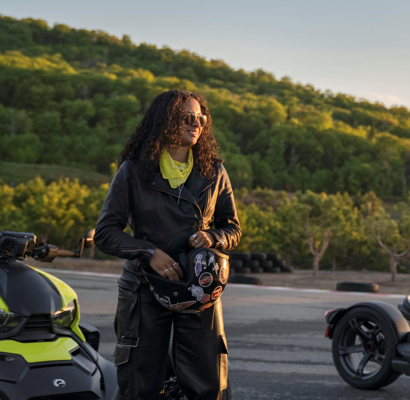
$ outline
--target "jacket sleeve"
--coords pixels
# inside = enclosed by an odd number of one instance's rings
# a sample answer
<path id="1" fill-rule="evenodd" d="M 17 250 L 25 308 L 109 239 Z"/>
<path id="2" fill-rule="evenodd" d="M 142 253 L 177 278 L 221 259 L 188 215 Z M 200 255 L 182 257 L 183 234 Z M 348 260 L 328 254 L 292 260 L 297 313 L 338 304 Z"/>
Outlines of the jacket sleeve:
<path id="1" fill-rule="evenodd" d="M 219 184 L 218 195 L 215 208 L 214 217 L 214 223 L 215 229 L 206 230 L 215 238 L 215 248 L 225 251 L 234 249 L 238 244 L 242 235 L 242 231 L 240 227 L 235 204 L 233 191 L 229 177 L 226 170 L 222 164 L 221 167 L 221 173 L 222 175 Z"/>
<path id="2" fill-rule="evenodd" d="M 103 205 L 101 213 L 97 222 L 95 234 L 94 238 L 94 242 L 98 249 L 107 254 L 126 259 L 132 259 L 144 257 L 149 258 L 155 250 L 156 246 L 145 240 L 139 240 L 123 231 L 127 226 L 130 215 L 132 211 L 133 199 L 133 189 L 132 180 L 134 176 L 133 165 L 130 160 L 126 160 L 121 166 L 117 172 L 111 184 Z"/>

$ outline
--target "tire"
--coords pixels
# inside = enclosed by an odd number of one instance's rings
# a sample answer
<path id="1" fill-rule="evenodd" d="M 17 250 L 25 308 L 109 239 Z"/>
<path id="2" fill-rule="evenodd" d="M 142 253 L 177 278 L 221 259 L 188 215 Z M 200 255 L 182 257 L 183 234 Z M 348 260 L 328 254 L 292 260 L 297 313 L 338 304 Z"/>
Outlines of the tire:
<path id="1" fill-rule="evenodd" d="M 266 268 L 272 268 L 273 266 L 273 261 L 271 260 L 264 260 L 266 261 L 262 261 L 260 265 L 265 269 Z"/>
<path id="2" fill-rule="evenodd" d="M 254 273 L 263 273 L 264 271 L 265 270 L 261 267 L 254 267 L 256 268 L 251 268 L 251 272 Z"/>
<path id="3" fill-rule="evenodd" d="M 241 252 L 232 252 L 234 253 L 230 253 L 231 260 L 239 260 L 246 261 L 251 260 L 251 253 Z"/>
<path id="4" fill-rule="evenodd" d="M 263 283 L 261 279 L 254 277 L 247 276 L 243 275 L 232 275 L 234 276 L 230 276 L 228 280 L 228 283 L 246 284 L 253 285 L 263 285 Z"/>
<path id="5" fill-rule="evenodd" d="M 282 260 L 281 259 L 281 255 L 277 253 L 267 253 L 267 260 L 276 261 Z"/>
<path id="6" fill-rule="evenodd" d="M 259 267 L 260 267 L 260 262 L 257 260 L 249 260 L 244 262 L 244 267 L 254 268 Z"/>
<path id="7" fill-rule="evenodd" d="M 238 269 L 237 268 L 236 273 L 244 274 L 248 274 L 251 273 L 251 268 L 247 267 L 243 267 Z"/>
<path id="8" fill-rule="evenodd" d="M 251 260 L 265 261 L 267 258 L 267 257 L 266 253 L 251 253 Z"/>
<path id="9" fill-rule="evenodd" d="M 281 269 L 277 267 L 273 267 L 269 268 L 264 268 L 264 272 L 267 273 L 280 273 L 281 271 Z"/>
<path id="10" fill-rule="evenodd" d="M 356 388 L 366 390 L 377 389 L 388 385 L 394 382 L 401 374 L 392 369 L 391 363 L 395 356 L 397 343 L 394 331 L 387 319 L 379 312 L 367 307 L 358 307 L 350 310 L 338 321 L 333 335 L 332 348 L 333 359 L 336 367 L 341 377 L 350 385 Z"/>
<path id="11" fill-rule="evenodd" d="M 290 267 L 284 266 L 285 267 L 281 267 L 280 270 L 281 272 L 286 273 L 293 273 L 293 268 L 291 265 Z"/>
<path id="12" fill-rule="evenodd" d="M 377 293 L 379 290 L 379 286 L 376 284 L 371 283 L 355 282 L 338 282 L 336 286 L 336 290 L 339 291 L 351 291 L 364 292 Z"/>
<path id="13" fill-rule="evenodd" d="M 243 266 L 243 261 L 241 260 L 231 260 L 230 263 L 230 268 L 239 269 L 237 268 L 242 268 Z"/>

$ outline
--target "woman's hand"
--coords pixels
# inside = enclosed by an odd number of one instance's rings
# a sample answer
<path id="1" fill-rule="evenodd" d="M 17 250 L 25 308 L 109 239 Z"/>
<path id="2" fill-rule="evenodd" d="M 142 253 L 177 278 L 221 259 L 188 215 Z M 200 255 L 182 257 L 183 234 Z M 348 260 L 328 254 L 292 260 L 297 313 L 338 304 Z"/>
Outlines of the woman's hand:
<path id="1" fill-rule="evenodd" d="M 152 256 L 149 261 L 149 263 L 153 270 L 159 274 L 164 278 L 166 278 L 172 281 L 179 281 L 183 276 L 182 270 L 180 268 L 177 262 L 176 262 L 167 254 L 163 251 L 157 248 Z"/>
<path id="2" fill-rule="evenodd" d="M 189 237 L 189 245 L 194 248 L 203 247 L 209 248 L 210 247 L 214 246 L 214 239 L 212 235 L 211 234 L 204 231 L 198 231 Z"/>

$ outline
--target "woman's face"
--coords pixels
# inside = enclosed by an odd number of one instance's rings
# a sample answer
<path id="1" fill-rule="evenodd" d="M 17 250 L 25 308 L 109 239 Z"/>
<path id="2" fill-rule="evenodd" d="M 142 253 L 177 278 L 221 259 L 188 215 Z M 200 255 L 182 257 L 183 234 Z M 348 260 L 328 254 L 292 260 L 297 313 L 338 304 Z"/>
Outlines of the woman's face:
<path id="1" fill-rule="evenodd" d="M 198 118 L 196 118 L 192 125 L 187 125 L 184 121 L 182 128 L 183 130 L 180 145 L 185 147 L 187 146 L 191 146 L 195 145 L 202 132 L 202 128 L 200 125 Z M 202 114 L 200 105 L 198 101 L 192 98 L 190 98 L 184 107 L 184 111 L 188 113 L 189 112 L 194 114 L 198 116 Z"/>

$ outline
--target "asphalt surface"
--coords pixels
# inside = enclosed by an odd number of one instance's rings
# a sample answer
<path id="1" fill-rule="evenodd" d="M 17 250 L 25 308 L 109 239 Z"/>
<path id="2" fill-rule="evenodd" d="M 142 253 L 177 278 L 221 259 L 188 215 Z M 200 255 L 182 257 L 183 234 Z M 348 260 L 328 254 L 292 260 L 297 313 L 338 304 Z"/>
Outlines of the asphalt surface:
<path id="1" fill-rule="evenodd" d="M 391 399 L 400 400 L 409 398 L 410 381 L 408 377 L 403 375 L 394 383 L 386 388 L 375 391 L 361 391 L 348 386 L 339 376 L 333 364 L 331 353 L 331 340 L 323 338 L 326 326 L 323 316 L 327 309 L 347 306 L 355 302 L 371 300 L 385 301 L 393 305 L 401 303 L 403 296 L 383 296 L 383 295 L 296 290 L 284 288 L 275 288 L 229 285 L 222 296 L 226 332 L 228 341 L 230 369 L 229 375 L 233 391 L 234 400 L 280 399 L 316 400 L 327 399 L 370 399 L 374 400 Z M 58 276 L 75 289 L 78 295 L 81 307 L 82 320 L 100 328 L 101 336 L 100 354 L 112 361 L 115 340 L 113 325 L 117 294 L 116 278 L 107 278 L 69 275 L 53 271 L 54 275 Z"/>

